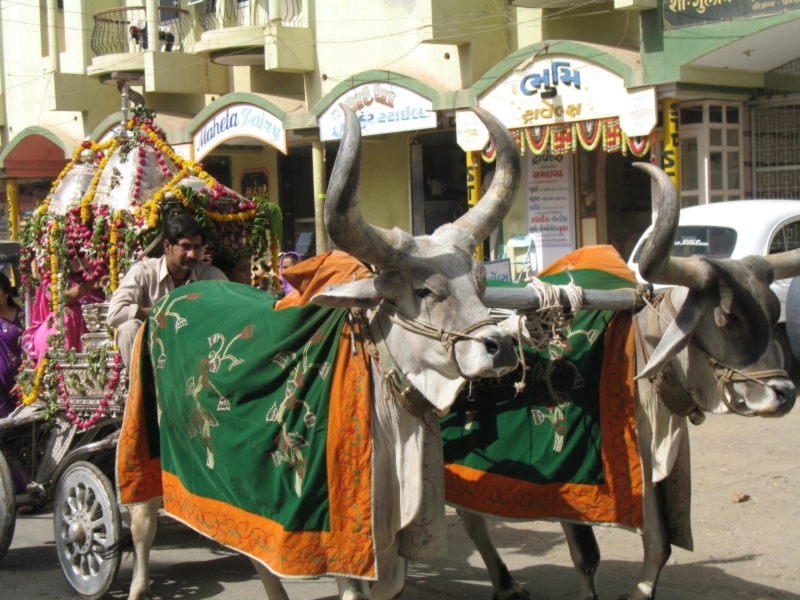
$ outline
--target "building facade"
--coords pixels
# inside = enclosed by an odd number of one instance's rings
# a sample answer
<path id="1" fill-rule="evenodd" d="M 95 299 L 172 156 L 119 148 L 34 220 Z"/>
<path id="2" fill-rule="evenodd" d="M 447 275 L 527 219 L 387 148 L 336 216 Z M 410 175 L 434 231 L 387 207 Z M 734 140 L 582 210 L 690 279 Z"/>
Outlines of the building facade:
<path id="1" fill-rule="evenodd" d="M 361 200 L 363 215 L 376 225 L 423 235 L 464 213 L 470 193 L 491 180 L 493 152 L 474 120 L 463 115 L 472 105 L 487 108 L 511 129 L 525 155 L 525 179 L 514 207 L 486 250 L 497 257 L 510 240 L 531 240 L 524 249 L 540 266 L 582 245 L 612 243 L 625 258 L 652 217 L 650 181 L 631 165 L 638 160 L 662 161 L 681 188 L 684 205 L 752 198 L 799 198 L 800 52 L 791 42 L 800 28 L 800 15 L 791 3 L 733 1 L 720 4 L 674 0 L 561 1 L 556 7 L 548 0 L 387 0 L 340 2 L 305 0 L 90 0 L 8 0 L 0 12 L 1 76 L 0 117 L 1 238 L 11 236 L 18 216 L 34 209 L 82 139 L 111 136 L 122 118 L 117 84 L 123 78 L 158 112 L 157 121 L 178 153 L 201 162 L 222 183 L 248 197 L 265 196 L 283 208 L 285 248 L 307 253 L 327 249 L 321 219 L 325 189 L 341 135 L 341 103 L 357 109 L 364 137 Z"/>

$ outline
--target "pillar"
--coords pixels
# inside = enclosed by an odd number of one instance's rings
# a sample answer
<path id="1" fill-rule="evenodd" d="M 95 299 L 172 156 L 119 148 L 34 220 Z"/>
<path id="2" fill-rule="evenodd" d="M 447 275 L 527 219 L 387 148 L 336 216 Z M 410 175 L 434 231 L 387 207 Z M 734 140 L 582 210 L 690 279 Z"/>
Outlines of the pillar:
<path id="1" fill-rule="evenodd" d="M 6 182 L 6 191 L 8 206 L 9 236 L 11 240 L 19 240 L 19 216 L 18 187 L 15 179 L 8 179 Z"/>
<path id="2" fill-rule="evenodd" d="M 312 158 L 313 180 L 315 215 L 315 229 L 316 249 L 317 255 L 322 254 L 328 251 L 328 246 L 327 233 L 324 221 L 324 207 L 326 198 L 327 176 L 324 153 L 324 144 L 319 140 L 312 140 Z"/>
<path id="3" fill-rule="evenodd" d="M 480 199 L 481 193 L 481 169 L 480 158 L 477 152 L 466 152 L 467 184 L 468 204 L 471 210 L 477 204 Z M 475 251 L 475 257 L 479 260 L 483 261 L 483 247 L 481 241 Z"/>
<path id="4" fill-rule="evenodd" d="M 49 53 L 50 67 L 53 72 L 60 72 L 60 54 L 58 24 L 58 0 L 47 0 L 47 19 L 48 41 L 48 49 Z"/>
<path id="5" fill-rule="evenodd" d="M 147 39 L 148 45 L 148 49 L 151 51 L 157 51 L 160 49 L 159 40 L 159 23 L 158 0 L 146 0 Z"/>

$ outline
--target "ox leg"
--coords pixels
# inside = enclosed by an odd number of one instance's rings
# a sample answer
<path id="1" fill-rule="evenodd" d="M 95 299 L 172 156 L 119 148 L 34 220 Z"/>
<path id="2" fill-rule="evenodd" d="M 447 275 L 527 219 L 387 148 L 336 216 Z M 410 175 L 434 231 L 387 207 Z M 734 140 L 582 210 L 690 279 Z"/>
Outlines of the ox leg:
<path id="1" fill-rule="evenodd" d="M 131 521 L 131 533 L 134 546 L 134 562 L 133 577 L 128 600 L 143 600 L 152 598 L 149 586 L 149 556 L 156 532 L 157 526 L 157 515 L 161 502 L 161 498 L 156 498 L 145 503 L 130 507 Z"/>
<path id="2" fill-rule="evenodd" d="M 572 560 L 579 575 L 581 589 L 580 600 L 598 600 L 596 585 L 596 574 L 600 559 L 600 551 L 591 526 L 562 522 L 562 527 L 566 536 Z"/>
<path id="3" fill-rule="evenodd" d="M 365 580 L 343 577 L 335 577 L 337 585 L 340 600 L 370 600 L 370 593 L 369 582 Z"/>
<path id="4" fill-rule="evenodd" d="M 461 518 L 468 535 L 476 546 L 489 572 L 490 579 L 494 589 L 493 600 L 529 600 L 530 596 L 528 592 L 519 586 L 513 578 L 501 558 L 492 540 L 487 521 L 484 517 L 463 509 L 456 509 Z"/>
<path id="5" fill-rule="evenodd" d="M 374 582 L 371 587 L 371 596 L 372 600 L 392 600 L 398 597 L 404 591 L 407 572 L 407 560 L 398 555 L 398 550 L 400 543 L 400 532 L 396 536 L 395 541 L 387 551 L 378 555 L 377 559 L 380 567 L 378 581 Z"/>
<path id="6" fill-rule="evenodd" d="M 656 587 L 658 578 L 663 567 L 667 562 L 671 554 L 671 548 L 666 506 L 662 485 L 658 483 L 644 494 L 644 526 L 642 538 L 644 549 L 644 558 L 642 570 L 637 587 L 630 594 L 621 596 L 619 600 L 654 600 L 656 596 Z"/>
<path id="7" fill-rule="evenodd" d="M 279 578 L 262 564 L 254 559 L 250 558 L 260 578 L 268 596 L 269 600 L 289 600 L 288 596 Z"/>

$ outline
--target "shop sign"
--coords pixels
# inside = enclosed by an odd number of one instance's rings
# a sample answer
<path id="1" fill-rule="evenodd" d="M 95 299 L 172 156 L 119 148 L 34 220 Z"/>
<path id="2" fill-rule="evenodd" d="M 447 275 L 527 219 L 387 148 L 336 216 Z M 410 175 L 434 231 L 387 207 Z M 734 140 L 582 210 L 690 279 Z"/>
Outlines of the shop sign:
<path id="1" fill-rule="evenodd" d="M 173 151 L 184 160 L 192 160 L 191 152 L 192 148 L 192 144 L 188 143 L 182 144 L 176 144 L 172 146 Z"/>
<path id="2" fill-rule="evenodd" d="M 541 155 L 530 154 L 526 155 L 527 209 L 528 235 L 532 238 L 532 249 L 535 248 L 536 264 L 532 264 L 534 271 L 539 272 L 565 255 L 575 250 L 575 227 L 573 191 L 572 155 L 553 156 L 549 152 Z"/>
<path id="3" fill-rule="evenodd" d="M 254 105 L 245 103 L 237 103 L 225 107 L 207 120 L 195 133 L 193 137 L 195 160 L 199 160 L 214 148 L 228 140 L 237 137 L 249 137 L 258 139 L 286 153 L 287 149 L 286 134 L 281 120 L 267 111 Z"/>
<path id="4" fill-rule="evenodd" d="M 491 261 L 486 261 L 483 263 L 486 274 L 486 279 L 490 280 L 507 282 L 511 282 L 511 267 L 509 258 L 505 258 Z"/>
<path id="5" fill-rule="evenodd" d="M 318 120 L 321 141 L 325 141 L 341 139 L 344 128 L 344 116 L 339 106 L 341 104 L 347 105 L 356 112 L 360 122 L 362 136 L 366 136 L 434 128 L 438 122 L 434 111 L 432 101 L 404 87 L 384 82 L 372 82 L 350 90 L 335 100 L 320 116 Z"/>
<path id="6" fill-rule="evenodd" d="M 243 172 L 241 176 L 240 187 L 242 195 L 246 198 L 250 200 L 257 198 L 268 198 L 268 171 L 263 170 L 253 170 Z"/>
<path id="7" fill-rule="evenodd" d="M 632 137 L 648 135 L 657 123 L 657 110 L 655 88 L 651 87 L 628 92 L 625 86 L 623 78 L 608 70 L 591 63 L 569 56 L 550 55 L 532 63 L 526 68 L 513 71 L 479 98 L 479 105 L 493 113 L 510 129 L 618 117 L 625 133 Z"/>
<path id="8" fill-rule="evenodd" d="M 490 140 L 490 136 L 486 127 L 476 114 L 470 110 L 456 112 L 456 123 L 457 143 L 465 152 L 480 151 L 484 149 Z"/>
<path id="9" fill-rule="evenodd" d="M 666 0 L 663 7 L 664 23 L 664 29 L 668 29 L 698 25 L 716 22 L 750 18 L 800 9 L 800 0 Z"/>

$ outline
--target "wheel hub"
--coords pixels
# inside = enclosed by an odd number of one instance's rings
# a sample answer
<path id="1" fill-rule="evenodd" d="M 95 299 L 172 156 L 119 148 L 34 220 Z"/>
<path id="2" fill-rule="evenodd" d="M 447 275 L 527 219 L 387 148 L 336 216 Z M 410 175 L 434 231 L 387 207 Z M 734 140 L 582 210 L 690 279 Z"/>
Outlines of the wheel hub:
<path id="1" fill-rule="evenodd" d="M 75 515 L 73 522 L 69 525 L 68 532 L 68 536 L 69 542 L 75 545 L 78 552 L 82 554 L 88 552 L 90 544 L 88 543 L 91 538 L 91 523 L 87 515 L 82 510 Z"/>

